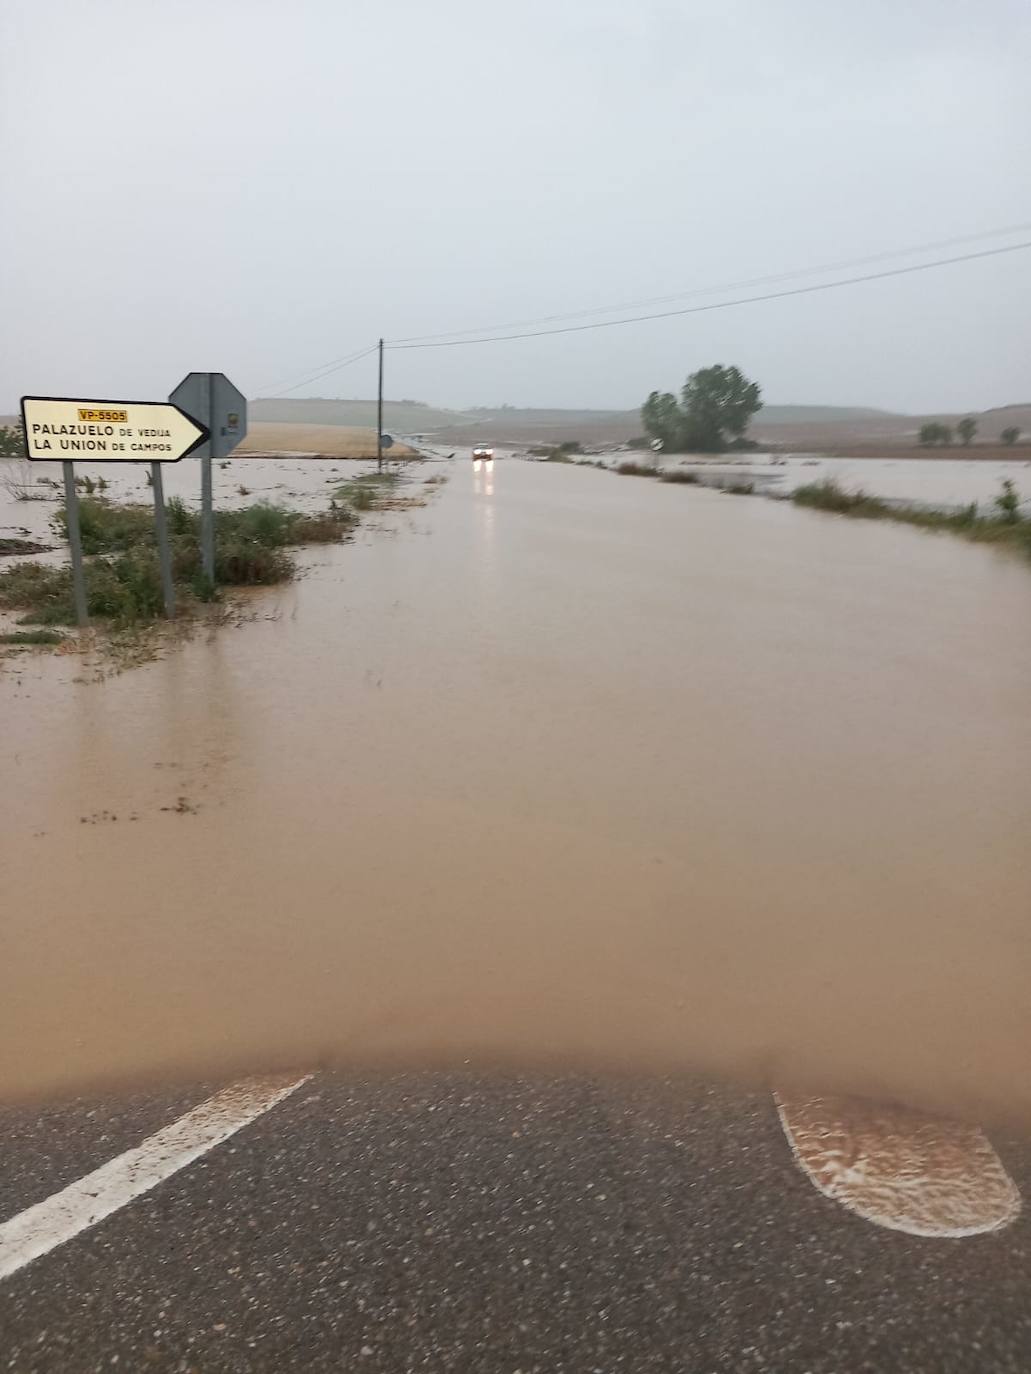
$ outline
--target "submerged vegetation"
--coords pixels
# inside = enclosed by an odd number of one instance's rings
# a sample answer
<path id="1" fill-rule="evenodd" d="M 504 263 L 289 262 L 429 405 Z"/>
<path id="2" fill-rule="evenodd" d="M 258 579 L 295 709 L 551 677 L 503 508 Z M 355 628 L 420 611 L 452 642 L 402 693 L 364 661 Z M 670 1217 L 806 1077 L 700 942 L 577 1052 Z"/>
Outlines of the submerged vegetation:
<path id="1" fill-rule="evenodd" d="M 297 570 L 288 548 L 304 544 L 338 542 L 349 536 L 363 512 L 375 507 L 399 479 L 391 473 L 346 482 L 324 512 L 305 513 L 262 502 L 241 509 L 215 511 L 215 586 L 203 576 L 200 551 L 200 514 L 175 497 L 167 502 L 166 513 L 177 601 L 181 607 L 216 599 L 218 587 L 271 585 L 289 580 Z M 148 505 L 120 505 L 93 494 L 79 501 L 80 532 L 87 563 L 86 585 L 88 614 L 117 626 L 137 625 L 157 619 L 162 614 L 163 600 L 155 541 L 153 509 Z M 22 612 L 18 624 L 38 627 L 75 623 L 71 568 L 26 562 L 0 572 L 0 609 Z M 52 518 L 55 532 L 66 537 L 66 516 L 63 508 Z M 38 637 L 4 641 L 11 643 L 53 643 L 35 632 Z"/>
<path id="2" fill-rule="evenodd" d="M 958 510 L 946 511 L 894 505 L 862 491 L 848 492 L 831 479 L 798 487 L 790 498 L 797 505 L 863 519 L 884 519 L 925 529 L 950 531 L 972 540 L 1008 545 L 1031 557 L 1031 519 L 1021 514 L 1021 500 L 1012 479 L 1003 479 L 1001 492 L 994 498 L 990 511 L 982 512 L 975 502 Z"/>
<path id="3" fill-rule="evenodd" d="M 56 645 L 61 643 L 64 637 L 59 633 L 49 629 L 39 628 L 0 633 L 0 644 L 22 646 Z"/>
<path id="4" fill-rule="evenodd" d="M 383 507 L 388 497 L 395 489 L 400 479 L 396 473 L 390 472 L 368 474 L 351 479 L 343 483 L 337 488 L 334 503 L 339 502 L 357 512 L 363 512 Z"/>

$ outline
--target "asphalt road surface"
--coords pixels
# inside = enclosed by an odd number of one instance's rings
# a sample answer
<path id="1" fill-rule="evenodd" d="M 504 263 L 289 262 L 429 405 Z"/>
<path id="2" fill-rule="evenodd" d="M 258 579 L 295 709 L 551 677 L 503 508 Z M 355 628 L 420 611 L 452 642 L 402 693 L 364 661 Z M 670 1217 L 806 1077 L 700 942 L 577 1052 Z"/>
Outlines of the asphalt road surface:
<path id="1" fill-rule="evenodd" d="M 176 1370 L 490 1371 L 494 1374 L 632 1371 L 875 1372 L 1031 1370 L 1031 1222 L 1025 1212 L 1005 1231 L 957 1240 L 922 1240 L 876 1227 L 821 1196 L 794 1164 L 769 1095 L 695 1082 L 549 1079 L 422 1074 L 377 1079 L 318 1073 L 248 1124 L 124 1206 L 0 1280 L 0 1368 L 17 1371 Z M 176 1121 L 225 1085 L 204 1084 L 191 1091 L 0 1113 L 0 1223 L 8 1222 Z M 1031 1194 L 1031 1146 L 994 1131 L 992 1141 L 1025 1198 Z"/>

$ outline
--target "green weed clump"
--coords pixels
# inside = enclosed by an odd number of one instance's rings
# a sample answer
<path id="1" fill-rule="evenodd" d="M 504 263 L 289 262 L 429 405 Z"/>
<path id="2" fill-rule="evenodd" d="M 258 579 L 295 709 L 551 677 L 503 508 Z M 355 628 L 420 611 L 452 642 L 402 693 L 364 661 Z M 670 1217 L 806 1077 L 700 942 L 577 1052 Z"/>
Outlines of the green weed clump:
<path id="1" fill-rule="evenodd" d="M 621 475 L 630 475 L 656 478 L 660 474 L 656 464 L 644 464 L 631 460 L 622 462 L 616 467 L 616 472 Z"/>
<path id="2" fill-rule="evenodd" d="M 662 482 L 674 484 L 699 484 L 699 477 L 696 472 L 680 468 L 674 468 L 662 472 L 659 477 Z"/>

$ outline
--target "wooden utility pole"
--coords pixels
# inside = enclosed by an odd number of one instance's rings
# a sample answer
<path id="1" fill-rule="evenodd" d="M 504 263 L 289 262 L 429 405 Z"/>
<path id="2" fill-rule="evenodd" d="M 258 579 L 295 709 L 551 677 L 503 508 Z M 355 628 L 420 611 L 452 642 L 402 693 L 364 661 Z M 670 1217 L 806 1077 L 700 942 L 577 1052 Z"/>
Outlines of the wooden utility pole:
<path id="1" fill-rule="evenodd" d="M 378 344 L 378 389 L 377 412 L 377 471 L 382 472 L 382 443 L 383 421 L 383 381 L 384 359 L 384 340 L 380 338 Z"/>

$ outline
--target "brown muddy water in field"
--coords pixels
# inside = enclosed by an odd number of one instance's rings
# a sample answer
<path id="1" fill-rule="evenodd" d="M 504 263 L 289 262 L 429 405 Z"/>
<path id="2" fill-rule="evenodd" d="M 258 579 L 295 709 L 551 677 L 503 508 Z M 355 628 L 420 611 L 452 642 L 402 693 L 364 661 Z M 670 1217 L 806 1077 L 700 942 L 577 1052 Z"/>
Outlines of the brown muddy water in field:
<path id="1" fill-rule="evenodd" d="M 973 1116 L 1031 1124 L 1031 571 L 1010 556 L 945 537 L 798 510 L 791 505 L 510 460 L 477 474 L 463 461 L 430 506 L 364 529 L 353 545 L 309 552 L 301 580 L 257 603 L 278 617 L 195 637 L 157 661 L 102 682 L 76 682 L 78 657 L 21 657 L 0 673 L 3 957 L 0 961 L 0 1092 L 12 1098 L 69 1092 L 89 1084 L 318 1063 L 561 1066 L 624 1073 L 688 1070 L 890 1098 Z"/>

